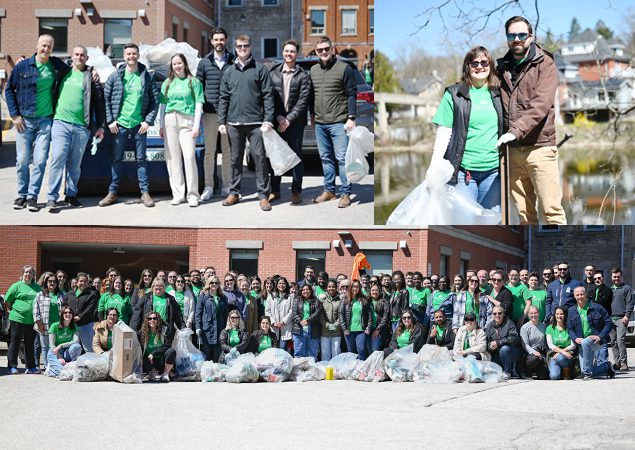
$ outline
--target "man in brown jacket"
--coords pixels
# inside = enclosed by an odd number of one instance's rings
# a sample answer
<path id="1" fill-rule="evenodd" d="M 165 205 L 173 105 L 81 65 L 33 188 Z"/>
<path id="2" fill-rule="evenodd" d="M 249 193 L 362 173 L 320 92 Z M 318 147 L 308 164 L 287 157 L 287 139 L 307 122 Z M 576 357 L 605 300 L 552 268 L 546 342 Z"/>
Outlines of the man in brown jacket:
<path id="1" fill-rule="evenodd" d="M 558 84 L 558 73 L 552 55 L 533 42 L 532 27 L 528 20 L 519 16 L 514 16 L 507 21 L 505 26 L 509 52 L 502 58 L 497 61 L 497 72 L 501 80 L 501 92 L 504 114 L 504 121 L 507 132 L 498 139 L 497 147 L 509 143 L 509 155 L 511 196 L 518 209 L 521 224 L 536 224 L 538 220 L 536 201 L 540 205 L 546 224 L 566 225 L 566 217 L 561 204 L 562 197 L 556 141 L 554 101 Z"/>

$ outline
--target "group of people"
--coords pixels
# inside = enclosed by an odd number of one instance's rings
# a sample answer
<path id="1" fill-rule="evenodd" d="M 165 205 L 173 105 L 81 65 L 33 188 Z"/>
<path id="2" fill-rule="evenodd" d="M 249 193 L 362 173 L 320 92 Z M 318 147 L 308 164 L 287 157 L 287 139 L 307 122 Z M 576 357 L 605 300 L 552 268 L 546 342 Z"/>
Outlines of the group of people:
<path id="1" fill-rule="evenodd" d="M 425 276 L 420 272 L 364 275 L 352 280 L 342 273 L 331 279 L 327 273 L 307 265 L 302 281 L 290 282 L 279 274 L 263 280 L 230 271 L 221 279 L 212 266 L 182 274 L 172 271 L 143 269 L 138 283 L 123 278 L 115 267 L 108 268 L 103 279 L 80 272 L 70 281 L 64 271 L 44 272 L 37 280 L 33 265 L 25 266 L 20 280 L 9 287 L 4 299 L 10 318 L 9 373 L 16 374 L 20 341 L 25 343 L 27 373 L 40 373 L 40 353 L 45 353 L 46 374 L 57 376 L 63 366 L 85 352 L 106 352 L 112 348 L 112 328 L 121 320 L 138 333 L 144 356 L 144 371 L 169 382 L 176 355 L 171 345 L 177 330 L 186 327 L 193 331 L 192 338 L 207 360 L 223 362 L 228 353 L 260 352 L 270 347 L 282 348 L 297 357 L 309 356 L 326 361 L 344 351 L 356 353 L 361 361 L 378 349 L 387 355 L 412 343 L 416 353 L 425 343 L 446 347 L 455 354 L 496 361 L 510 377 L 534 376 L 540 379 L 582 378 L 614 376 L 616 370 L 628 371 L 625 334 L 635 301 L 631 287 L 623 282 L 620 268 L 612 268 L 610 288 L 604 282 L 604 276 L 591 265 L 586 267 L 584 281 L 572 279 L 566 261 L 538 273 L 512 269 L 505 278 L 501 270 L 468 270 L 465 276 Z M 613 349 L 614 365 L 608 362 L 608 344 Z"/>
<path id="2" fill-rule="evenodd" d="M 513 16 L 505 24 L 505 32 L 509 51 L 495 63 L 491 54 L 484 46 L 477 46 L 468 51 L 463 61 L 461 81 L 446 88 L 440 105 L 433 120 L 437 127 L 432 160 L 429 171 L 439 171 L 435 163 L 444 159 L 450 162 L 454 171 L 448 183 L 485 208 L 491 209 L 501 204 L 501 151 L 508 146 L 509 195 L 517 208 L 521 224 L 536 224 L 539 218 L 536 204 L 540 206 L 545 223 L 566 225 L 566 216 L 561 203 L 562 198 L 556 141 L 554 100 L 558 84 L 558 74 L 553 55 L 534 41 L 532 25 L 525 17 Z"/>
<path id="3" fill-rule="evenodd" d="M 122 174 L 121 165 L 128 142 L 134 141 L 138 183 L 143 204 L 147 207 L 154 206 L 147 175 L 146 151 L 147 131 L 157 120 L 165 146 L 165 156 L 174 206 L 187 202 L 191 208 L 211 199 L 215 190 L 225 194 L 222 206 L 232 206 L 240 201 L 244 151 L 247 140 L 255 166 L 259 207 L 265 211 L 271 210 L 271 202 L 281 199 L 281 177 L 273 174 L 265 152 L 263 134 L 275 129 L 301 160 L 292 170 L 291 203 L 300 205 L 304 167 L 302 160 L 303 133 L 310 112 L 314 117 L 317 142 L 324 173 L 324 190 L 313 202 L 325 202 L 336 198 L 336 170 L 340 173 L 339 208 L 350 207 L 351 186 L 344 170 L 349 131 L 355 126 L 357 85 L 354 66 L 336 57 L 336 48 L 326 35 L 318 39 L 315 50 L 319 60 L 308 72 L 295 62 L 300 54 L 300 44 L 293 40 L 284 41 L 282 51 L 283 61 L 268 68 L 256 61 L 251 51 L 251 37 L 245 34 L 234 39 L 235 55 L 226 48 L 228 33 L 220 27 L 211 31 L 213 51 L 201 59 L 194 75 L 185 56 L 179 52 L 171 57 L 167 78 L 159 89 L 151 72 L 139 60 L 139 47 L 132 42 L 124 46 L 124 61 L 102 86 L 98 73 L 89 66 L 87 49 L 79 44 L 72 49 L 71 67 L 53 55 L 54 37 L 45 33 L 38 38 L 35 54 L 19 62 L 12 71 L 5 90 L 7 105 L 16 130 L 17 196 L 13 208 L 39 211 L 38 198 L 51 148 L 46 208 L 50 211 L 57 210 L 61 185 L 65 179 L 64 202 L 73 207 L 83 207 L 77 196 L 83 154 L 90 137 L 103 138 L 106 127 L 113 137 L 111 177 L 107 195 L 98 203 L 103 207 L 116 203 Z M 195 139 L 201 132 L 201 122 L 204 126 L 205 153 L 204 162 L 205 189 L 200 195 L 195 153 Z M 222 151 L 222 188 L 214 185 L 218 141 Z"/>

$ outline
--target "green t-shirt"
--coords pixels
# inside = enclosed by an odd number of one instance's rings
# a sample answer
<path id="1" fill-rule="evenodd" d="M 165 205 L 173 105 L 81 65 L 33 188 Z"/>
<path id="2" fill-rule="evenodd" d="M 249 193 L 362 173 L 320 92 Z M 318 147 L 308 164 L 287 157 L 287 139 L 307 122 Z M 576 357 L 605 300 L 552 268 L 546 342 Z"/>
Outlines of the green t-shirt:
<path id="1" fill-rule="evenodd" d="M 434 325 L 435 329 L 436 329 L 437 333 L 435 338 L 437 343 L 438 343 L 442 342 L 443 338 L 444 335 L 446 331 L 446 327 L 441 327 L 437 325 Z"/>
<path id="2" fill-rule="evenodd" d="M 409 293 L 409 299 L 410 305 L 416 305 L 419 307 L 425 308 L 427 304 L 427 300 L 430 294 L 430 290 L 426 288 L 418 289 L 410 287 L 406 289 Z"/>
<path id="3" fill-rule="evenodd" d="M 363 331 L 362 322 L 362 312 L 363 306 L 361 301 L 356 299 L 352 301 L 351 316 L 351 320 L 350 331 L 356 332 Z"/>
<path id="4" fill-rule="evenodd" d="M 61 84 L 54 119 L 78 125 L 85 126 L 84 107 L 84 72 L 78 70 L 72 69 L 64 78 Z"/>
<path id="5" fill-rule="evenodd" d="M 438 291 L 434 292 L 432 299 L 432 303 L 433 311 L 437 311 L 443 303 L 448 297 L 451 293 L 452 292 L 448 290 L 446 291 Z"/>
<path id="6" fill-rule="evenodd" d="M 165 296 L 158 296 L 153 293 L 153 310 L 159 314 L 163 320 L 163 321 L 167 322 L 167 300 Z"/>
<path id="7" fill-rule="evenodd" d="M 125 69 L 123 84 L 124 84 L 123 95 L 123 99 L 120 112 L 117 118 L 117 122 L 124 127 L 129 129 L 137 126 L 143 121 L 142 112 L 142 94 L 141 77 L 139 72 L 132 73 Z"/>
<path id="8" fill-rule="evenodd" d="M 473 295 L 468 291 L 466 291 L 466 293 L 465 314 L 472 313 L 474 313 L 477 319 L 477 323 L 478 323 L 479 313 L 479 307 L 478 296 L 476 300 Z"/>
<path id="9" fill-rule="evenodd" d="M 174 287 L 168 284 L 167 286 L 166 284 L 165 290 L 167 293 L 173 296 L 174 296 L 175 291 L 176 292 Z"/>
<path id="10" fill-rule="evenodd" d="M 10 286 L 5 296 L 5 301 L 11 308 L 9 315 L 10 320 L 23 324 L 30 325 L 34 324 L 33 311 L 33 303 L 37 294 L 41 289 L 37 283 L 33 282 L 31 284 L 27 284 L 23 281 L 19 281 Z"/>
<path id="11" fill-rule="evenodd" d="M 201 288 L 196 286 L 192 285 L 192 291 L 194 295 L 194 300 L 195 302 L 198 300 L 199 294 L 201 290 Z"/>
<path id="12" fill-rule="evenodd" d="M 111 308 L 116 308 L 118 312 L 120 320 L 127 324 L 130 322 L 132 310 L 131 305 L 129 300 L 124 299 L 119 293 L 114 293 L 108 297 L 106 301 L 105 308 L 106 311 Z"/>
<path id="13" fill-rule="evenodd" d="M 410 343 L 410 332 L 408 329 L 404 329 L 404 330 L 401 335 L 400 334 L 397 338 L 397 342 L 398 348 L 402 348 L 406 346 Z"/>
<path id="14" fill-rule="evenodd" d="M 152 332 L 149 332 L 148 337 L 148 342 L 146 348 L 144 352 L 144 356 L 147 356 L 163 346 L 163 343 L 159 335 Z"/>
<path id="15" fill-rule="evenodd" d="M 98 312 L 105 312 L 106 310 L 106 305 L 111 295 L 109 292 L 106 292 L 102 294 L 101 295 L 98 302 Z"/>
<path id="16" fill-rule="evenodd" d="M 581 318 L 582 326 L 583 338 L 585 338 L 591 335 L 592 331 L 587 317 L 588 307 L 588 303 L 587 306 L 584 308 L 577 307 L 578 312 Z"/>
<path id="17" fill-rule="evenodd" d="M 50 60 L 43 64 L 36 60 L 36 64 L 39 75 L 36 84 L 36 106 L 35 117 L 38 118 L 53 116 L 53 88 L 55 81 L 55 72 L 53 63 Z"/>
<path id="18" fill-rule="evenodd" d="M 228 342 L 231 347 L 235 347 L 240 344 L 240 339 L 238 330 L 234 329 L 233 329 L 229 331 L 229 338 Z"/>
<path id="19" fill-rule="evenodd" d="M 257 351 L 259 353 L 269 348 L 271 348 L 272 344 L 271 339 L 268 335 L 263 335 L 260 339 L 259 345 Z"/>
<path id="20" fill-rule="evenodd" d="M 310 315 L 310 304 L 308 301 L 304 301 L 303 306 L 303 319 L 301 320 L 308 320 L 308 319 Z"/>
<path id="21" fill-rule="evenodd" d="M 50 343 L 51 347 L 52 347 L 67 343 L 72 341 L 74 335 L 77 330 L 74 324 L 68 327 L 61 328 L 59 322 L 55 322 L 51 324 L 49 330 L 49 334 L 55 334 L 55 342 Z"/>
<path id="22" fill-rule="evenodd" d="M 60 320 L 59 313 L 59 309 L 60 295 L 55 294 L 51 293 L 49 295 L 50 299 L 49 312 L 49 323 L 57 322 Z"/>
<path id="23" fill-rule="evenodd" d="M 376 304 L 380 301 L 378 300 L 372 300 L 371 315 L 372 326 L 374 330 L 376 328 L 378 323 L 377 320 L 377 314 L 375 308 L 376 308 Z"/>
<path id="24" fill-rule="evenodd" d="M 184 311 L 184 303 L 185 293 L 182 291 L 174 291 L 173 295 L 180 309 L 181 315 L 183 315 Z"/>
<path id="25" fill-rule="evenodd" d="M 566 348 L 571 344 L 571 340 L 567 329 L 565 328 L 561 330 L 554 326 L 550 324 L 547 328 L 545 333 L 552 336 L 552 341 L 554 345 L 562 349 Z"/>
<path id="26" fill-rule="evenodd" d="M 111 350 L 112 348 L 112 330 L 108 330 L 107 346 L 107 350 Z"/>
<path id="27" fill-rule="evenodd" d="M 473 333 L 468 331 L 466 331 L 466 333 L 463 346 L 463 350 L 466 350 L 470 348 L 471 346 L 469 340 Z"/>
<path id="28" fill-rule="evenodd" d="M 527 289 L 531 300 L 532 306 L 538 307 L 539 313 L 539 321 L 543 322 L 545 317 L 546 311 L 546 301 L 547 291 L 544 289 L 539 289 L 535 290 Z"/>
<path id="29" fill-rule="evenodd" d="M 191 116 L 195 116 L 195 103 L 204 103 L 204 99 L 202 83 L 196 77 L 186 78 L 175 77 L 171 82 L 167 78 L 163 83 L 161 89 L 160 103 L 166 104 L 166 114 L 174 111 Z"/>
<path id="30" fill-rule="evenodd" d="M 325 290 L 320 287 L 320 286 L 316 284 L 314 287 L 315 295 L 317 299 L 321 294 L 325 294 L 326 292 Z"/>
<path id="31" fill-rule="evenodd" d="M 469 92 L 471 103 L 471 108 L 464 153 L 461 164 L 465 170 L 484 171 L 499 167 L 499 155 L 496 145 L 498 138 L 498 117 L 488 87 L 484 86 L 480 88 L 470 87 Z M 447 90 L 433 119 L 433 124 L 453 128 L 453 111 L 454 107 L 451 94 Z"/>
<path id="32" fill-rule="evenodd" d="M 512 292 L 513 300 L 513 305 L 512 309 L 511 318 L 514 321 L 518 320 L 523 315 L 526 304 L 526 300 L 530 299 L 531 296 L 527 287 L 527 286 L 522 283 L 514 287 L 510 282 L 505 286 Z"/>

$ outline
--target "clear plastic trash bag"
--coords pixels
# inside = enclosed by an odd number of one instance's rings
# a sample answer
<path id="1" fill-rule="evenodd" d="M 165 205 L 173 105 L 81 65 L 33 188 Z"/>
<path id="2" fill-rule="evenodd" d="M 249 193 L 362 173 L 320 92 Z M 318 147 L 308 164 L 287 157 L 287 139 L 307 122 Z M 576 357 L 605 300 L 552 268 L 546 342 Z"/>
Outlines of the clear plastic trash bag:
<path id="1" fill-rule="evenodd" d="M 352 375 L 358 361 L 357 354 L 349 352 L 345 352 L 338 355 L 332 358 L 328 363 L 328 367 L 333 367 L 334 371 L 334 379 L 341 379 L 339 380 L 348 379 L 352 379 Z"/>
<path id="2" fill-rule="evenodd" d="M 418 186 L 396 207 L 387 220 L 386 225 L 413 225 L 417 226 L 440 225 L 495 225 L 501 222 L 500 208 L 486 209 L 473 200 L 467 197 L 453 186 L 447 185 L 454 170 L 450 162 L 444 159 L 439 159 L 431 164 L 426 174 L 426 179 Z"/>
<path id="3" fill-rule="evenodd" d="M 191 336 L 194 332 L 189 328 L 185 327 L 176 331 L 175 337 L 172 346 L 176 352 L 176 377 L 182 381 L 195 380 L 200 380 L 200 370 L 205 358 L 201 351 L 196 348 L 191 341 Z"/>
<path id="4" fill-rule="evenodd" d="M 182 42 L 178 42 L 171 38 L 169 38 L 155 45 L 140 45 L 140 51 L 139 62 L 143 63 L 147 68 L 157 73 L 162 74 L 164 78 L 167 77 L 172 56 L 178 53 L 184 54 L 188 63 L 189 69 L 192 74 L 196 74 L 197 69 L 200 59 L 198 50 L 192 47 L 188 43 Z"/>
<path id="5" fill-rule="evenodd" d="M 345 172 L 349 182 L 354 183 L 361 181 L 365 176 L 369 174 L 369 165 L 365 157 L 374 151 L 374 135 L 366 128 L 362 126 L 356 126 L 347 132 L 349 140 L 346 152 L 345 161 Z"/>
<path id="6" fill-rule="evenodd" d="M 421 371 L 424 375 L 425 381 L 434 384 L 446 384 L 457 383 L 463 379 L 464 375 L 464 366 L 462 361 L 445 361 L 443 362 L 438 362 L 422 363 Z"/>
<path id="7" fill-rule="evenodd" d="M 354 380 L 370 382 L 378 382 L 383 381 L 387 378 L 383 367 L 384 359 L 384 355 L 383 351 L 375 351 L 364 361 L 359 361 L 353 372 L 352 377 Z"/>
<path id="8" fill-rule="evenodd" d="M 501 366 L 494 362 L 490 361 L 475 361 L 481 371 L 484 383 L 496 383 L 506 381 L 507 377 L 504 372 Z"/>
<path id="9" fill-rule="evenodd" d="M 76 361 L 72 361 L 64 365 L 61 370 L 57 378 L 61 381 L 73 381 L 76 370 Z"/>
<path id="10" fill-rule="evenodd" d="M 104 54 L 100 47 L 87 47 L 87 53 L 89 58 L 88 61 L 88 65 L 92 66 L 97 72 L 99 76 L 101 83 L 105 83 L 111 74 L 116 71 L 115 67 L 112 63 L 111 58 Z"/>
<path id="11" fill-rule="evenodd" d="M 279 348 L 268 348 L 259 354 L 256 358 L 256 367 L 262 380 L 269 382 L 282 382 L 288 379 L 293 367 L 293 359 L 289 353 Z"/>
<path id="12" fill-rule="evenodd" d="M 293 359 L 293 366 L 289 378 L 290 381 L 295 381 L 299 382 L 324 380 L 325 376 L 325 367 L 315 362 L 315 358 L 311 357 L 301 357 Z"/>
<path id="13" fill-rule="evenodd" d="M 419 362 L 418 355 L 413 352 L 413 345 L 411 344 L 393 352 L 384 359 L 384 370 L 390 379 L 395 382 L 413 381 L 413 371 Z"/>
<path id="14" fill-rule="evenodd" d="M 226 373 L 226 381 L 230 383 L 234 383 L 257 382 L 260 376 L 260 374 L 255 365 L 256 359 L 253 353 L 246 353 L 238 356 L 233 362 L 233 363 Z"/>
<path id="15" fill-rule="evenodd" d="M 106 380 L 109 374 L 110 364 L 109 352 L 99 354 L 90 352 L 79 356 L 76 361 L 76 368 L 73 380 L 75 382 L 93 382 Z"/>
<path id="16" fill-rule="evenodd" d="M 417 355 L 420 362 L 424 363 L 433 362 L 437 362 L 452 361 L 452 355 L 450 351 L 445 347 L 441 347 L 436 345 L 428 344 L 424 344 L 420 350 Z"/>
<path id="17" fill-rule="evenodd" d="M 262 133 L 266 154 L 269 159 L 273 171 L 276 176 L 281 176 L 294 167 L 301 161 L 297 154 L 293 151 L 280 135 L 275 130 L 271 129 Z"/>
<path id="18" fill-rule="evenodd" d="M 213 361 L 205 361 L 201 366 L 201 373 L 200 371 L 201 382 L 222 382 L 226 381 L 225 379 L 226 373 L 229 369 L 229 367 L 223 364 L 214 363 Z"/>
<path id="19" fill-rule="evenodd" d="M 484 382 L 483 374 L 480 368 L 474 355 L 468 355 L 467 357 L 458 359 L 456 360 L 463 363 L 464 375 L 464 380 L 469 383 L 480 383 Z"/>

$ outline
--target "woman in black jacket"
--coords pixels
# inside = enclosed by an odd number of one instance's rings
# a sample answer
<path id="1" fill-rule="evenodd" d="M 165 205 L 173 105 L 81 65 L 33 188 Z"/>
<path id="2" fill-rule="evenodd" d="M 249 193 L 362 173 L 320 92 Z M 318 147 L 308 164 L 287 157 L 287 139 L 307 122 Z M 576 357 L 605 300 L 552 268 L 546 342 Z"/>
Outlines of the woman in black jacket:
<path id="1" fill-rule="evenodd" d="M 141 330 L 141 343 L 143 358 L 143 371 L 148 374 L 148 379 L 153 382 L 158 372 L 162 374 L 160 380 L 164 382 L 170 382 L 170 373 L 176 361 L 176 353 L 175 349 L 171 348 L 172 341 L 167 334 L 168 328 L 158 312 L 151 311 L 145 316 Z"/>
<path id="2" fill-rule="evenodd" d="M 371 331 L 370 339 L 367 339 L 367 350 L 369 347 L 369 354 L 378 350 L 382 350 L 387 344 L 391 336 L 390 313 L 390 307 L 387 301 L 383 298 L 378 284 L 372 284 L 370 290 L 370 298 L 369 303 L 371 315 L 371 323 L 370 327 Z"/>
<path id="3" fill-rule="evenodd" d="M 184 327 L 184 324 L 179 306 L 174 297 L 165 291 L 165 282 L 160 278 L 155 278 L 152 283 L 150 291 L 146 292 L 144 296 L 138 300 L 135 306 L 130 324 L 131 328 L 139 333 L 141 330 L 142 319 L 148 315 L 151 311 L 157 312 L 161 317 L 167 326 L 166 334 L 169 341 L 173 340 L 176 330 Z"/>
<path id="4" fill-rule="evenodd" d="M 319 322 L 319 318 L 321 313 L 321 304 L 314 296 L 313 288 L 308 284 L 304 284 L 301 289 L 300 296 L 294 296 L 292 305 L 293 321 L 293 326 L 292 333 L 295 357 L 312 357 L 317 358 L 321 333 L 321 326 Z"/>
<path id="5" fill-rule="evenodd" d="M 413 350 L 416 354 L 420 350 L 424 343 L 426 334 L 422 325 L 416 322 L 416 318 L 410 308 L 405 308 L 403 311 L 396 329 L 392 336 L 392 337 L 389 347 L 384 350 L 385 357 L 394 351 L 407 346 L 408 345 L 413 344 Z"/>
<path id="6" fill-rule="evenodd" d="M 276 334 L 271 329 L 271 320 L 269 316 L 262 316 L 260 320 L 260 329 L 255 331 L 252 335 L 250 344 L 251 350 L 253 353 L 257 354 L 269 348 L 278 348 L 278 339 Z"/>
<path id="7" fill-rule="evenodd" d="M 350 286 L 349 295 L 345 296 L 341 302 L 339 314 L 341 327 L 344 333 L 348 352 L 358 353 L 358 359 L 362 360 L 366 360 L 366 340 L 370 332 L 371 321 L 370 320 L 370 306 L 368 301 L 363 295 L 361 291 L 361 284 L 359 280 L 353 280 Z"/>
<path id="8" fill-rule="evenodd" d="M 311 93 L 311 84 L 310 75 L 295 62 L 299 51 L 299 43 L 294 40 L 284 41 L 282 54 L 284 62 L 273 66 L 270 71 L 271 83 L 274 89 L 275 118 L 278 131 L 290 147 L 300 158 L 300 162 L 292 170 L 293 179 L 291 188 L 292 192 L 291 202 L 296 205 L 302 202 L 301 194 L 304 169 L 302 158 L 302 145 L 304 129 L 307 122 L 307 112 L 309 105 Z M 274 176 L 272 170 L 270 202 L 280 198 L 280 192 L 281 176 Z"/>
<path id="9" fill-rule="evenodd" d="M 238 310 L 232 310 L 229 314 L 226 326 L 220 333 L 220 347 L 222 352 L 219 359 L 219 363 L 224 363 L 227 355 L 234 350 L 240 354 L 244 353 L 247 351 L 249 343 L 249 337 L 244 327 L 242 319 Z"/>

